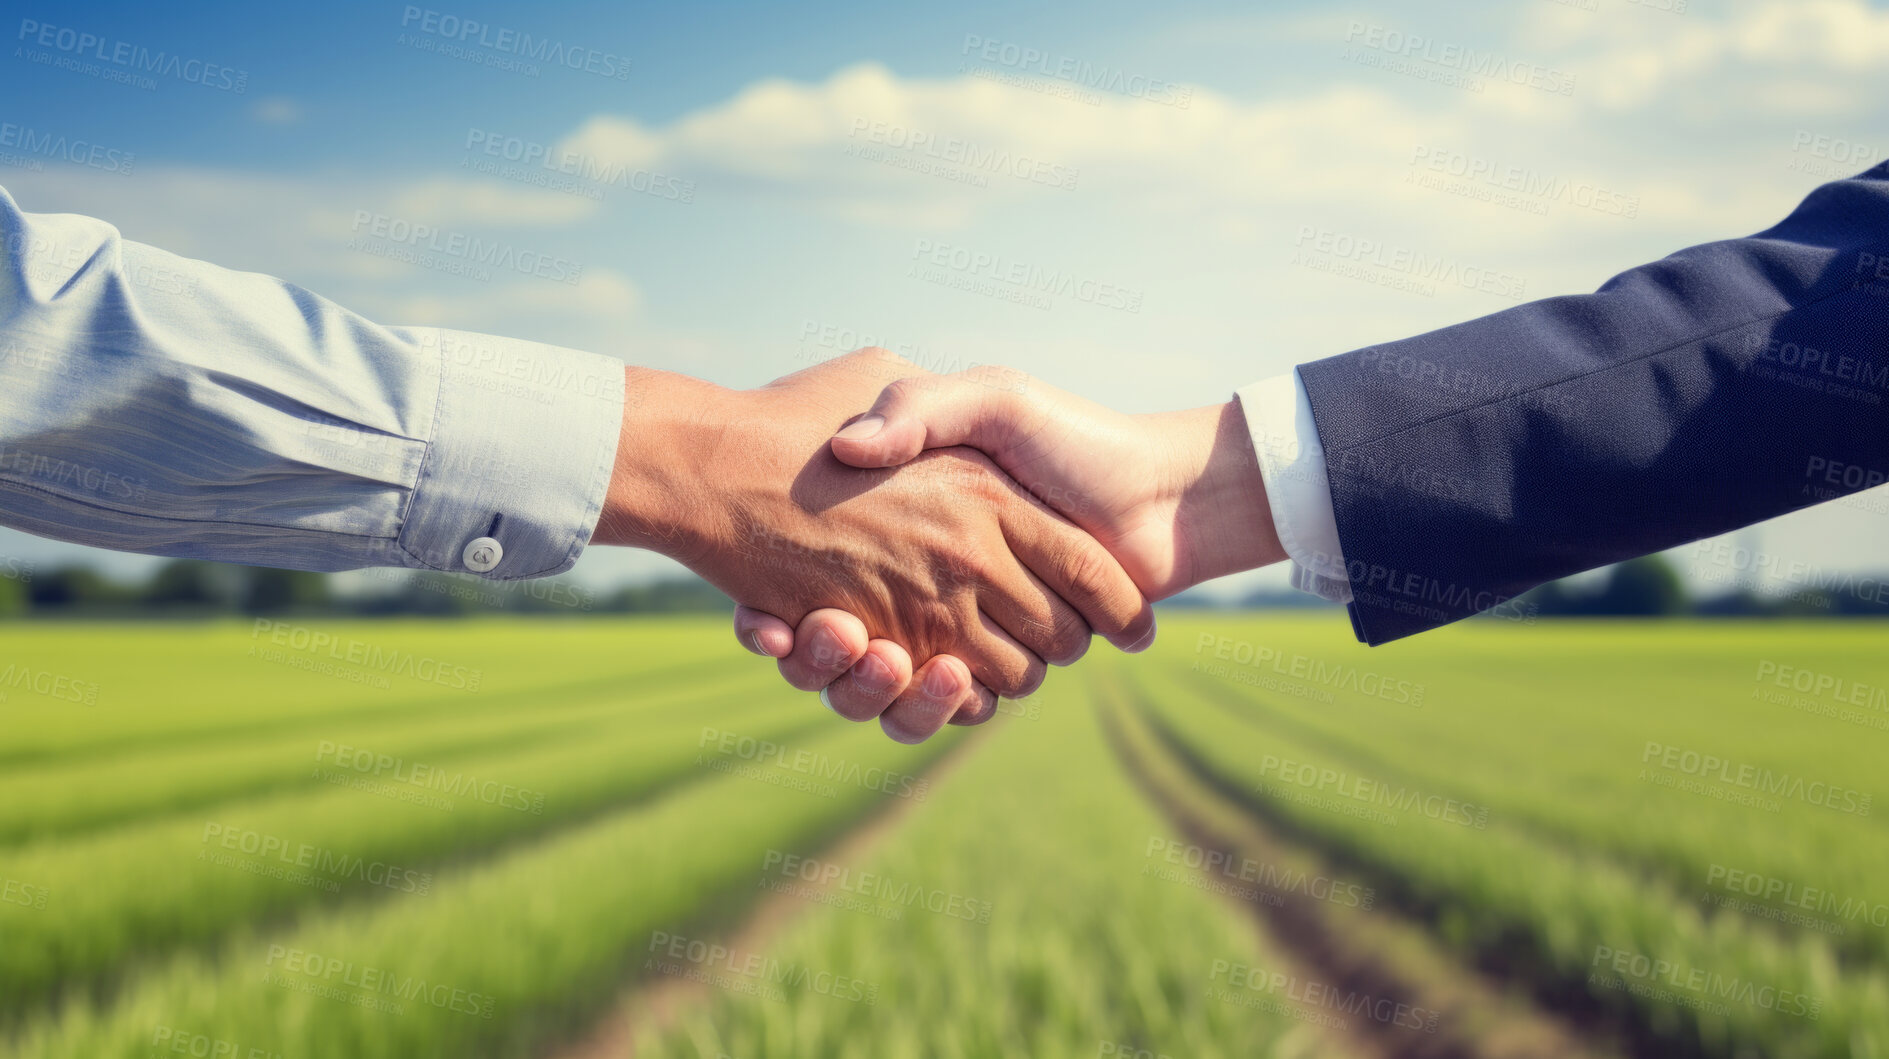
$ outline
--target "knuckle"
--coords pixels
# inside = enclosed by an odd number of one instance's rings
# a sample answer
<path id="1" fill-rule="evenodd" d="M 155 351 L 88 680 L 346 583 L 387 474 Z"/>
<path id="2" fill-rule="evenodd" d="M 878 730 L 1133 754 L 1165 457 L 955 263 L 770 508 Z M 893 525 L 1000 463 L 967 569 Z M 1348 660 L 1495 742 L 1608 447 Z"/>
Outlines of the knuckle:
<path id="1" fill-rule="evenodd" d="M 923 636 L 932 641 L 954 636 L 964 626 L 959 607 L 943 598 L 931 598 L 915 602 L 908 607 L 908 619 Z"/>
<path id="2" fill-rule="evenodd" d="M 1031 658 L 1026 661 L 1006 659 L 989 667 L 991 671 L 987 677 L 979 681 L 998 695 L 1007 698 L 1024 698 L 1041 685 L 1047 667 L 1039 660 Z"/>
<path id="3" fill-rule="evenodd" d="M 927 385 L 927 379 L 920 377 L 905 376 L 893 380 L 886 385 L 881 395 L 881 401 L 894 404 L 907 404 L 919 396 Z"/>
<path id="4" fill-rule="evenodd" d="M 1080 659 L 1087 651 L 1091 642 L 1091 629 L 1085 620 L 1072 611 L 1061 610 L 1054 618 L 1051 633 L 1051 647 L 1055 664 L 1068 665 Z"/>
<path id="5" fill-rule="evenodd" d="M 1056 556 L 1055 571 L 1061 582 L 1059 586 L 1082 598 L 1108 604 L 1115 604 L 1122 593 L 1117 582 L 1115 563 L 1098 547 L 1072 543 Z M 1120 607 L 1109 606 L 1110 615 Z"/>
<path id="6" fill-rule="evenodd" d="M 992 719 L 996 713 L 996 697 L 984 689 L 970 701 L 964 704 L 953 717 L 950 723 L 957 726 L 972 727 L 981 725 Z"/>
<path id="7" fill-rule="evenodd" d="M 883 347 L 877 346 L 865 346 L 854 351 L 849 356 L 863 360 L 891 366 L 909 366 L 910 362 L 903 357 Z"/>
<path id="8" fill-rule="evenodd" d="M 1047 676 L 1047 667 L 1044 662 L 1033 660 L 1019 676 L 1012 690 L 1005 693 L 1006 697 L 1016 699 L 1025 698 L 1040 689 Z"/>
<path id="9" fill-rule="evenodd" d="M 905 358 L 882 347 L 866 346 L 835 359 L 842 361 L 847 370 L 878 383 L 886 383 L 921 370 Z"/>
<path id="10" fill-rule="evenodd" d="M 1001 365 L 979 365 L 958 373 L 957 378 L 969 384 L 994 393 L 1027 397 L 1035 380 L 1031 375 L 1020 370 Z"/>
<path id="11" fill-rule="evenodd" d="M 988 457 L 978 450 L 956 447 L 932 452 L 934 458 L 930 465 L 940 487 L 957 496 L 971 498 L 984 505 L 1015 502 L 1014 492 L 1005 485 L 1005 478 Z"/>
<path id="12" fill-rule="evenodd" d="M 934 576 L 941 595 L 954 595 L 969 590 L 974 590 L 989 580 L 985 559 L 966 546 L 955 545 L 940 552 L 934 567 Z"/>

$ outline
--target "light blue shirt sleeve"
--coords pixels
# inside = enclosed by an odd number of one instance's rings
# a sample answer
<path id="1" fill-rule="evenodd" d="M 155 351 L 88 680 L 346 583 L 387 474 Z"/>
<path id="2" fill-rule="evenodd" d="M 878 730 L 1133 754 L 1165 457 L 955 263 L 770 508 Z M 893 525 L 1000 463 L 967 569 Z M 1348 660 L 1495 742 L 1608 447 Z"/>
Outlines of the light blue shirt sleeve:
<path id="1" fill-rule="evenodd" d="M 123 551 L 322 571 L 384 566 L 472 572 L 504 581 L 569 570 L 592 536 L 613 466 L 623 407 L 625 369 L 613 358 L 541 344 L 440 329 L 383 327 L 280 279 L 223 269 L 123 239 L 112 225 L 83 216 L 27 214 L 0 190 L 0 523 L 46 537 Z"/>
<path id="2" fill-rule="evenodd" d="M 1280 543 L 1292 563 L 1292 585 L 1334 602 L 1347 603 L 1352 599 L 1349 578 L 1339 539 L 1325 457 L 1304 384 L 1295 371 L 1257 382 L 1237 392 L 1255 450 Z"/>

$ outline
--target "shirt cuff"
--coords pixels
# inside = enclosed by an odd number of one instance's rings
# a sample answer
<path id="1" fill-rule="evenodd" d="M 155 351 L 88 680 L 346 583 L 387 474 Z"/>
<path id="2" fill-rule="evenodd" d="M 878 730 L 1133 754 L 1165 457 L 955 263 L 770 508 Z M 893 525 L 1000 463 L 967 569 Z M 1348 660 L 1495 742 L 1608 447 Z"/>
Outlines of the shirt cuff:
<path id="1" fill-rule="evenodd" d="M 1325 459 L 1307 393 L 1295 370 L 1253 384 L 1237 392 L 1255 449 L 1277 535 L 1292 564 L 1292 586 L 1337 603 L 1350 603 L 1352 594 L 1339 539 Z"/>
<path id="2" fill-rule="evenodd" d="M 439 357 L 438 399 L 426 455 L 399 534 L 399 545 L 418 565 L 438 570 L 475 573 L 492 580 L 515 580 L 563 573 L 573 565 L 594 533 L 614 465 L 624 401 L 624 365 L 610 357 L 543 344 L 440 329 L 410 329 L 405 336 Z"/>

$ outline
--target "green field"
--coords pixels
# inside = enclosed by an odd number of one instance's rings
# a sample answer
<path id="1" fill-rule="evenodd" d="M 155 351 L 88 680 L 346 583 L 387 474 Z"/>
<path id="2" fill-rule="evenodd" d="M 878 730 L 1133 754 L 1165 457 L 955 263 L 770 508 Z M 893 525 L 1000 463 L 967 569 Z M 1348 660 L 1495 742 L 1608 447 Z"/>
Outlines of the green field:
<path id="1" fill-rule="evenodd" d="M 1889 1056 L 1889 833 L 1875 797 L 1889 793 L 1889 653 L 1873 623 L 1467 624 L 1373 651 L 1352 645 L 1342 619 L 1169 614 L 1155 650 L 1132 659 L 1097 650 L 988 725 L 908 748 L 838 720 L 735 647 L 719 619 L 7 627 L 0 694 L 0 1055 L 25 1057 L 812 1056 L 1244 1057 L 1249 1056 Z"/>

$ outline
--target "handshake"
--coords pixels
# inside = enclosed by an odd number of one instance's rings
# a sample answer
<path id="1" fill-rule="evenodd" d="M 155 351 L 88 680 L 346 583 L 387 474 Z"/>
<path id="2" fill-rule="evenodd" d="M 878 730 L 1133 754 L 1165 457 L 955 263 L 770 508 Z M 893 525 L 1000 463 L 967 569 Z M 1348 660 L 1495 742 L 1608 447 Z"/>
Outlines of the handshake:
<path id="1" fill-rule="evenodd" d="M 660 551 L 684 564 L 737 600 L 736 633 L 747 648 L 778 660 L 783 677 L 851 721 L 879 718 L 885 733 L 900 742 L 920 743 L 946 724 L 981 724 L 995 713 L 998 696 L 1027 696 L 1044 680 L 1047 664 L 1067 665 L 1085 653 L 1094 632 L 1126 651 L 1145 650 L 1156 634 L 1151 603 L 1209 579 L 1284 559 L 1251 439 L 1238 402 L 1154 416 L 1121 414 L 1001 368 L 932 376 L 888 351 L 868 347 L 748 391 L 732 391 L 674 374 L 630 367 L 626 375 L 626 408 L 611 482 L 593 540 Z"/>

